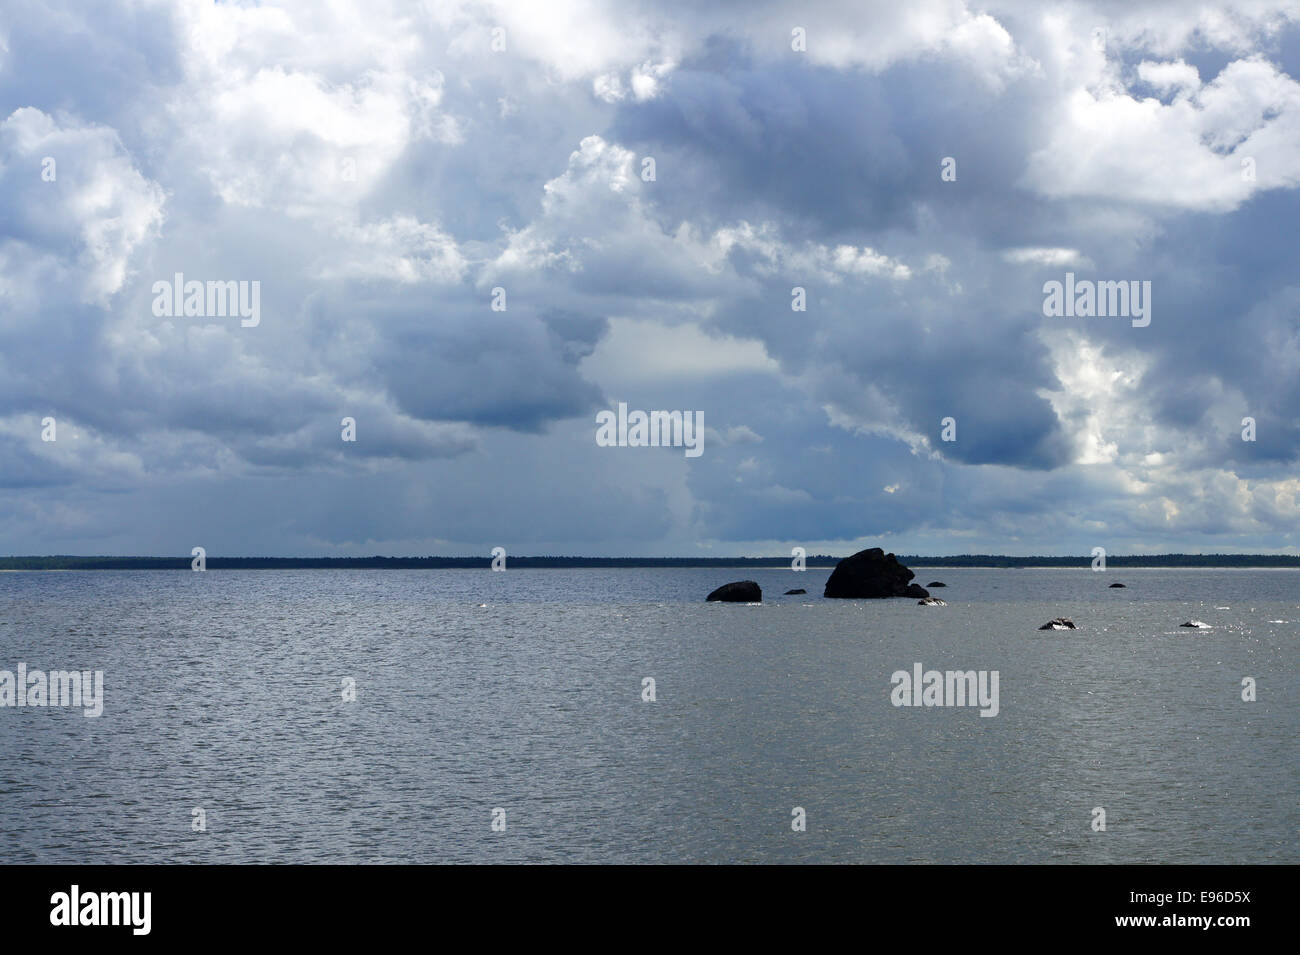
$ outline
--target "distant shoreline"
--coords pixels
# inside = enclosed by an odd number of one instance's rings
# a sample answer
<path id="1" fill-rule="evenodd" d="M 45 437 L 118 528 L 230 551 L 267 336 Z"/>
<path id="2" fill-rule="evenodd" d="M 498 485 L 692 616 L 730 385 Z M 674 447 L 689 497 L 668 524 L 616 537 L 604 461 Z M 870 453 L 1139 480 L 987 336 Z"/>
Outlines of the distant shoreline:
<path id="1" fill-rule="evenodd" d="M 379 569 L 485 569 L 491 566 L 491 556 L 476 557 L 360 557 L 322 558 L 206 557 L 208 570 Z M 622 558 L 509 556 L 506 566 L 517 569 L 613 569 L 696 568 L 733 569 L 790 568 L 790 557 L 730 558 Z M 191 557 L 131 557 L 59 555 L 0 557 L 0 571 L 85 570 L 189 570 Z M 1107 555 L 1107 572 L 1128 568 L 1213 568 L 1300 569 L 1300 556 L 1247 554 L 1239 555 Z M 1070 557 L 976 555 L 930 556 L 898 555 L 902 564 L 915 568 L 981 568 L 986 569 L 1091 568 L 1092 557 Z M 825 555 L 807 556 L 806 565 L 809 570 L 831 570 L 841 558 Z"/>

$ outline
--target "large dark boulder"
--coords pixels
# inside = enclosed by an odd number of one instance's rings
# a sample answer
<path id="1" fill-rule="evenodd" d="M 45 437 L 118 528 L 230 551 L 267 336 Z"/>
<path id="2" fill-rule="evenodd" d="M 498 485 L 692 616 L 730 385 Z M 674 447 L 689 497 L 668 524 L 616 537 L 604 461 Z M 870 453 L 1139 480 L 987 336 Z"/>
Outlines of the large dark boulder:
<path id="1" fill-rule="evenodd" d="M 929 588 L 947 587 L 947 586 L 944 582 L 938 581 L 933 581 L 925 585 Z"/>
<path id="2" fill-rule="evenodd" d="M 1116 582 L 1109 585 L 1109 588 L 1125 588 L 1126 586 L 1124 583 Z"/>
<path id="3" fill-rule="evenodd" d="M 747 580 L 726 584 L 716 589 L 707 596 L 707 601 L 739 602 L 752 603 L 762 601 L 762 594 L 760 586 L 754 581 Z"/>
<path id="4" fill-rule="evenodd" d="M 906 597 L 923 598 L 929 596 L 928 591 L 916 584 L 910 582 L 915 575 L 898 561 L 894 554 L 885 554 L 881 548 L 871 548 L 857 553 L 839 562 L 828 579 L 823 596 L 830 598 L 867 598 Z"/>

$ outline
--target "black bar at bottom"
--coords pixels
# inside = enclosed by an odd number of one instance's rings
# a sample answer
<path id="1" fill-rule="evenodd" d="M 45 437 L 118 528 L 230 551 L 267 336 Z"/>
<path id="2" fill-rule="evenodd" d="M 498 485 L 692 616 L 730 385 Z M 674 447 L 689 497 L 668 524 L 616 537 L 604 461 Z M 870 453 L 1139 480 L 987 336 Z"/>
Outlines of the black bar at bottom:
<path id="1" fill-rule="evenodd" d="M 1198 937 L 1221 945 L 1271 935 L 1287 927 L 1296 867 L 1248 866 L 871 867 L 856 873 L 828 867 L 814 879 L 752 871 L 700 871 L 696 888 L 684 888 L 680 875 L 663 873 L 663 867 L 623 867 L 590 883 L 586 872 L 549 872 L 541 884 L 528 872 L 485 871 L 486 867 L 202 866 L 9 866 L 0 871 L 0 917 L 7 945 L 25 938 L 81 944 L 111 937 L 127 945 L 183 941 L 271 941 L 374 942 L 377 936 L 473 926 L 494 933 L 506 926 L 530 933 L 536 941 L 558 934 L 572 942 L 599 925 L 605 943 L 616 944 L 607 927 L 626 925 L 627 941 L 666 944 L 677 935 L 664 933 L 688 919 L 735 938 L 786 923 L 793 930 L 847 929 L 858 938 L 1008 940 L 1117 938 L 1189 940 Z"/>

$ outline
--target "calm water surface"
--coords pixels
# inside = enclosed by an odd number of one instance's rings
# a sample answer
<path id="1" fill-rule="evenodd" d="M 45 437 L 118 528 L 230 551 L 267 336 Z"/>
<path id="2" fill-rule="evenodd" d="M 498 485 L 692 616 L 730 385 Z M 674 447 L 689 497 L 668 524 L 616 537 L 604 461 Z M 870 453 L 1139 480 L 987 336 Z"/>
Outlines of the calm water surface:
<path id="1" fill-rule="evenodd" d="M 709 569 L 440 571 L 361 570 L 0 573 L 0 669 L 103 669 L 104 715 L 88 720 L 79 709 L 0 707 L 0 860 L 7 862 L 1271 862 L 1298 863 L 1300 572 L 1288 570 L 917 570 L 919 583 L 944 579 L 947 608 L 921 608 L 912 600 L 832 601 L 819 597 L 828 570 L 807 571 Z M 999 670 L 1000 715 L 982 719 L 974 708 L 894 708 L 889 676 L 919 661 L 926 669 Z M 744 575 L 761 581 L 763 606 L 704 604 L 708 590 Z M 1039 633 L 1037 625 L 1064 614 L 1082 629 Z M 793 806 L 806 809 L 808 831 L 791 832 Z M 1258 701 L 1241 701 L 1241 680 L 1257 680 Z M 1090 830 L 1095 806 L 1107 810 L 1107 832 Z M 642 678 L 656 680 L 657 701 L 641 702 Z M 506 809 L 506 832 L 490 829 L 492 808 Z M 341 701 L 343 678 L 356 680 L 357 702 Z M 193 808 L 205 809 L 207 832 L 191 831 Z M 1179 629 L 1186 619 L 1204 620 L 1213 630 Z M 809 597 L 780 596 L 802 586 Z"/>

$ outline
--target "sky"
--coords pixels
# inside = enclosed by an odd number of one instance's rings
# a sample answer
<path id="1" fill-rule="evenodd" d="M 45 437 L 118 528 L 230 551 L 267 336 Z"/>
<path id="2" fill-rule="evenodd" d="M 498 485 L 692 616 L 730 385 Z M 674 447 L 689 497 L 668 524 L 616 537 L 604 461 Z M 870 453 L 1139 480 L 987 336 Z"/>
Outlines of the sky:
<path id="1" fill-rule="evenodd" d="M 869 545 L 911 554 L 1300 553 L 1300 288 L 1295 239 L 1300 205 L 1300 3 L 1040 2 L 519 2 L 6 2 L 0 10 L 0 553 L 251 556 L 466 555 L 716 556 L 848 553 Z M 702 452 L 597 442 L 597 415 L 618 409 L 680 411 L 703 422 Z M 1147 317 L 1048 314 L 1046 288 L 1071 281 L 1138 283 Z M 243 283 L 250 316 L 223 314 L 202 295 L 173 315 L 171 283 Z"/>

